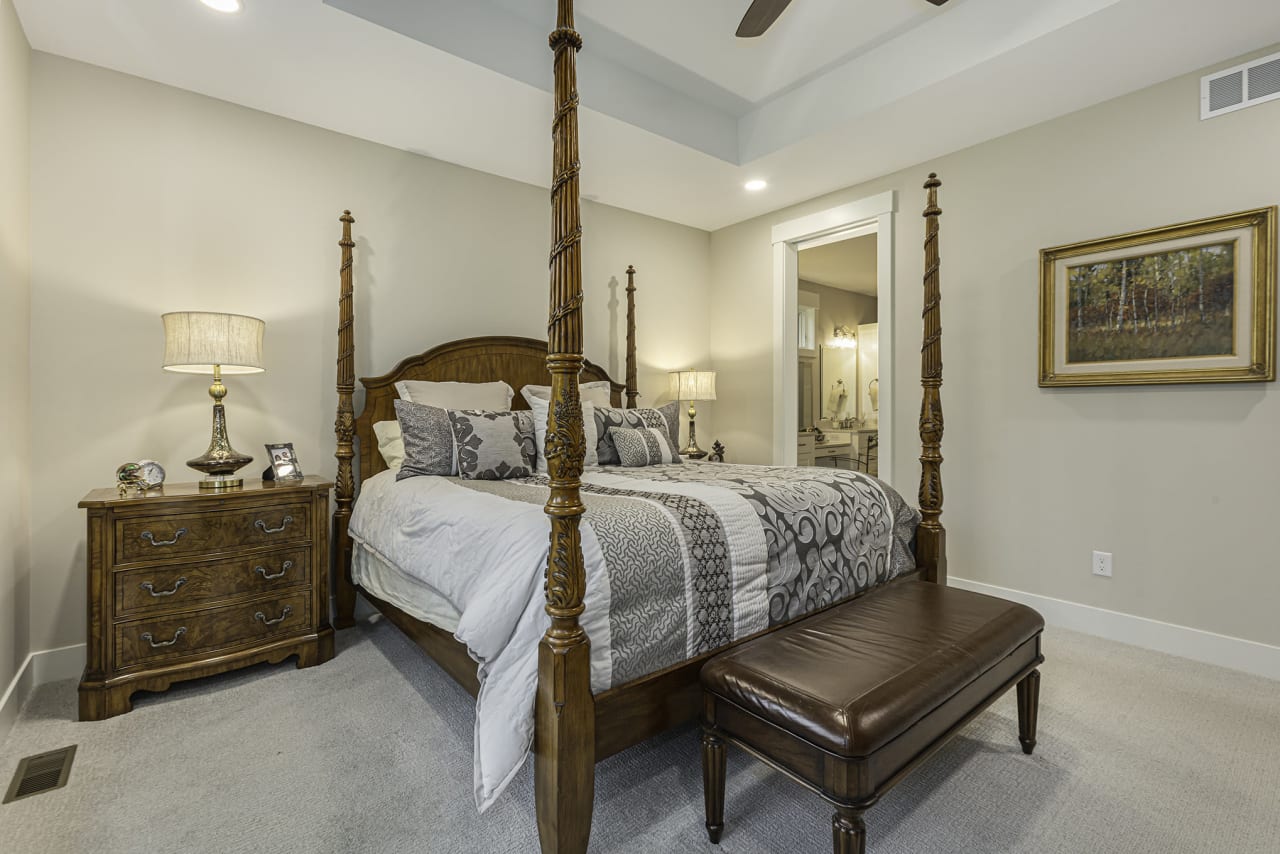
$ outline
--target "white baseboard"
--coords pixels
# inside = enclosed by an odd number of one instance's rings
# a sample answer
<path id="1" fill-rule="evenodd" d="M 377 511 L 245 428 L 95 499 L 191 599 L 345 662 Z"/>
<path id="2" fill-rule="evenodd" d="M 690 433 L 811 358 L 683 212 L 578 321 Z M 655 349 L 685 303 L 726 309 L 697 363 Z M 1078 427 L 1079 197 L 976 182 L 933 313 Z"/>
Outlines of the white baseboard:
<path id="1" fill-rule="evenodd" d="M 1058 599 L 958 578 L 949 578 L 948 583 L 957 587 L 1022 603 L 1037 610 L 1048 624 L 1177 656 L 1280 680 L 1280 647 Z"/>
<path id="2" fill-rule="evenodd" d="M 32 657 L 28 655 L 0 698 L 0 744 L 4 741 L 16 720 L 22 705 L 25 701 L 33 686 L 33 670 L 31 666 Z"/>
<path id="3" fill-rule="evenodd" d="M 86 664 L 87 648 L 86 644 L 81 643 L 60 648 L 33 653 L 31 659 L 34 676 L 33 687 L 55 681 L 81 677 Z"/>
<path id="4" fill-rule="evenodd" d="M 34 652 L 28 655 L 0 699 L 0 740 L 4 739 L 13 725 L 24 702 L 35 687 L 50 682 L 79 677 L 85 666 L 87 651 L 85 643 L 60 648 Z"/>

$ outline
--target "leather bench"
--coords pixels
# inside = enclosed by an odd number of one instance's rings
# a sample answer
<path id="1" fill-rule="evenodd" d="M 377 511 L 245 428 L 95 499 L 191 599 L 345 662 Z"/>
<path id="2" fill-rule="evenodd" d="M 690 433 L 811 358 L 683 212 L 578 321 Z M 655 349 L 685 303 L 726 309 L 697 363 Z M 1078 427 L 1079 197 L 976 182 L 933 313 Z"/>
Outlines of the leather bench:
<path id="1" fill-rule="evenodd" d="M 883 587 L 734 648 L 710 660 L 700 672 L 705 701 L 702 749 L 707 828 L 712 842 L 718 844 L 724 827 L 725 742 L 736 744 L 816 792 L 835 806 L 833 841 L 835 854 L 864 854 L 866 842 L 863 814 L 890 788 L 1011 687 L 1017 686 L 1020 743 L 1028 755 L 1034 749 L 1043 618 L 1031 608 L 992 597 L 917 580 Z"/>

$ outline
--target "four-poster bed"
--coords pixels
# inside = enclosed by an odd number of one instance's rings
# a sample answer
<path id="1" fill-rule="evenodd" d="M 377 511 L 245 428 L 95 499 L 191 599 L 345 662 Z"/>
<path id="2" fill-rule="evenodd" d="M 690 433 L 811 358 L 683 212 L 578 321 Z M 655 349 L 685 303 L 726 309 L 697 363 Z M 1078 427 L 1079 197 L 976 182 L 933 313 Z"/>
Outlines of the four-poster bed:
<path id="1" fill-rule="evenodd" d="M 352 565 L 355 546 L 351 526 L 358 490 L 387 468 L 374 437 L 374 424 L 395 420 L 396 383 L 411 379 L 473 383 L 503 380 L 513 389 L 549 383 L 551 388 L 546 445 L 549 496 L 543 509 L 551 524 L 544 587 L 548 626 L 538 646 L 533 722 L 538 829 L 543 852 L 585 852 L 590 832 L 595 762 L 668 729 L 696 718 L 702 705 L 697 672 L 722 647 L 711 649 L 626 682 L 593 692 L 591 643 L 582 623 L 588 576 L 580 522 L 586 510 L 582 480 L 586 447 L 579 381 L 608 381 L 612 406 L 637 407 L 635 267 L 627 268 L 626 383 L 619 384 L 583 356 L 581 239 L 575 55 L 582 41 L 573 28 L 573 0 L 559 0 L 557 27 L 549 39 L 555 56 L 555 110 L 553 122 L 552 238 L 548 340 L 497 336 L 451 342 L 406 359 L 384 376 L 361 380 L 366 393 L 363 411 L 355 416 L 353 239 L 351 212 L 342 214 L 337 386 L 337 461 L 335 530 L 337 628 L 352 626 L 355 601 Z M 939 319 L 936 177 L 928 182 L 923 371 L 924 396 L 920 421 L 923 472 L 919 497 L 923 518 L 915 532 L 915 572 L 926 580 L 945 583 L 945 533 L 941 524 L 941 329 Z M 476 661 L 452 631 L 418 618 L 366 589 L 369 601 L 475 696 L 481 690 Z M 797 618 L 777 621 L 750 636 L 771 632 Z M 511 408 L 524 410 L 529 404 L 517 395 Z M 359 481 L 353 467 L 359 453 Z"/>

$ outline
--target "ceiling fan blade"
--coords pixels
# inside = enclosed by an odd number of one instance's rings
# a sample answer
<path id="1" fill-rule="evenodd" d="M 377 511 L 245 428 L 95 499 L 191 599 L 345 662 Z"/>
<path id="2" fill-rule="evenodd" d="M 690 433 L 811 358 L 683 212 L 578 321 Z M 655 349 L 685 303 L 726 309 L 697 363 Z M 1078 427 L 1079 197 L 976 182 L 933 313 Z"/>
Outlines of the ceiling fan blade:
<path id="1" fill-rule="evenodd" d="M 754 0 L 744 16 L 736 32 L 737 37 L 744 38 L 751 38 L 758 37 L 764 34 L 790 4 L 792 0 Z"/>

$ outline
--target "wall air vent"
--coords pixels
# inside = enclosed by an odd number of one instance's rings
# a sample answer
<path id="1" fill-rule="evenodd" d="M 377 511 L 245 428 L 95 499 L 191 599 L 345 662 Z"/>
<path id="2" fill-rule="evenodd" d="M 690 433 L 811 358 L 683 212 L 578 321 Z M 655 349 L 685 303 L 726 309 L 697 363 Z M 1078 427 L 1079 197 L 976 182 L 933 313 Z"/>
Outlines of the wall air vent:
<path id="1" fill-rule="evenodd" d="M 1238 66 L 1222 70 L 1203 77 L 1201 81 L 1201 116 L 1203 120 L 1280 98 L 1280 54 L 1273 54 Z"/>

